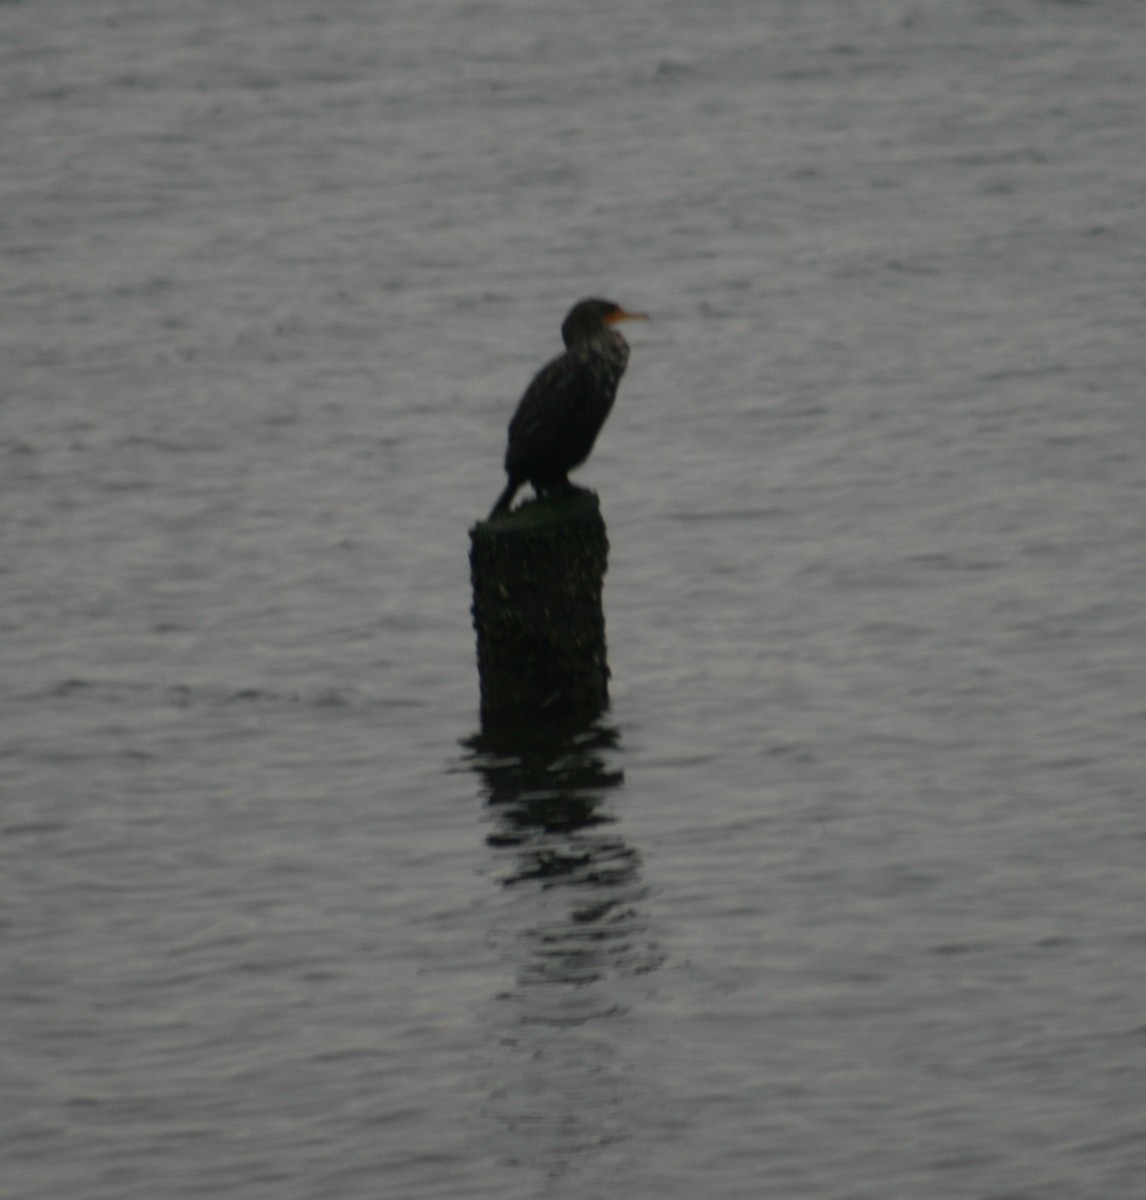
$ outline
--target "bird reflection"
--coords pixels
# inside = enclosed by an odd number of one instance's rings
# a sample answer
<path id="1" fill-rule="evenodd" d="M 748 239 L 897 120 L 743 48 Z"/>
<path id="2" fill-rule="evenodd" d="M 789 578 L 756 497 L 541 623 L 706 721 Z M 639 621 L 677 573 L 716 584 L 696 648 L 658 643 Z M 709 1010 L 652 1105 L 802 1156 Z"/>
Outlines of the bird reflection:
<path id="1" fill-rule="evenodd" d="M 551 1187 L 629 1139 L 642 1096 L 631 1087 L 637 1071 L 627 1061 L 626 1015 L 643 994 L 643 977 L 659 965 L 661 956 L 649 935 L 639 854 L 620 834 L 611 804 L 625 780 L 617 761 L 622 751 L 618 730 L 600 717 L 563 723 L 486 725 L 467 744 L 469 764 L 481 781 L 489 824 L 486 837 L 503 898 L 491 936 L 503 951 L 514 982 L 495 997 L 494 1043 L 506 1051 L 493 1070 L 486 1109 L 494 1124 L 490 1145 L 504 1162 L 541 1171 Z"/>
<path id="2" fill-rule="evenodd" d="M 480 779 L 489 826 L 486 837 L 504 904 L 498 905 L 491 940 L 502 948 L 513 982 L 494 999 L 493 1043 L 504 1052 L 492 1067 L 485 1112 L 492 1120 L 490 1147 L 502 1162 L 541 1173 L 549 1190 L 605 1161 L 630 1137 L 648 1096 L 632 1084 L 640 1073 L 630 1060 L 626 1016 L 645 993 L 645 976 L 660 965 L 661 955 L 649 933 L 639 853 L 622 838 L 613 805 L 625 780 L 618 762 L 623 750 L 618 729 L 600 716 L 552 723 L 489 722 L 467 743 L 468 765 Z"/>

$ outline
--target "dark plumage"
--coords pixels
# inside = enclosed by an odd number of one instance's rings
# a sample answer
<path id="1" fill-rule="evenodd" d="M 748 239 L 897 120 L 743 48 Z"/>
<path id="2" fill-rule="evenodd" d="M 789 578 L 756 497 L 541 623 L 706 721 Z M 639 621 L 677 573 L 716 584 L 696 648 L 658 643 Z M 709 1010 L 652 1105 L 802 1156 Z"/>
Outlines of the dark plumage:
<path id="1" fill-rule="evenodd" d="M 543 367 L 527 388 L 510 423 L 505 461 L 508 484 L 490 513 L 490 518 L 508 510 L 519 488 L 528 481 L 539 495 L 570 488 L 568 473 L 586 460 L 610 411 L 629 356 L 629 344 L 612 326 L 627 320 L 647 320 L 647 314 L 627 312 L 612 301 L 593 298 L 580 301 L 567 315 L 561 328 L 566 351 Z"/>

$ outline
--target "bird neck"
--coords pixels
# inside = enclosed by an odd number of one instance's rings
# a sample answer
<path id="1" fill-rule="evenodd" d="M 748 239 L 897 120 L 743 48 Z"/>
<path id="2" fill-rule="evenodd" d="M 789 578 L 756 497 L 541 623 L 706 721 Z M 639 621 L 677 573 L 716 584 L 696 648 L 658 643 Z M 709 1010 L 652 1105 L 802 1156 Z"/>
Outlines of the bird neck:
<path id="1" fill-rule="evenodd" d="M 629 358 L 630 348 L 626 340 L 618 331 L 606 327 L 595 333 L 584 341 L 579 348 L 587 355 L 603 358 L 623 369 Z"/>

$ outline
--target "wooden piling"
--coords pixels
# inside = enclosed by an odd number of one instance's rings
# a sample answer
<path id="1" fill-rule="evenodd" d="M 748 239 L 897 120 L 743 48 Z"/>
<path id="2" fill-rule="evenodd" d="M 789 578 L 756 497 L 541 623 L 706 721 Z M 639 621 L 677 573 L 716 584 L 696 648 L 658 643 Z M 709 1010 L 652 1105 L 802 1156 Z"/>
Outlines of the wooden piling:
<path id="1" fill-rule="evenodd" d="M 608 553 L 607 533 L 595 493 L 578 490 L 526 502 L 513 511 L 471 528 L 470 562 L 483 720 L 490 718 L 598 714 L 608 705 L 608 673 L 602 593 Z"/>

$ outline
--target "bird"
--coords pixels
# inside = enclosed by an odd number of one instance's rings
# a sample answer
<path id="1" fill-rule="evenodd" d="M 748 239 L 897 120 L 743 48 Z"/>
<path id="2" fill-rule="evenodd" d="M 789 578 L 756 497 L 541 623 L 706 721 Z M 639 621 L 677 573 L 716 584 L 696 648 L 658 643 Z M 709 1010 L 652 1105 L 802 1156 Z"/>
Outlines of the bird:
<path id="1" fill-rule="evenodd" d="M 595 297 L 578 301 L 567 314 L 560 329 L 566 350 L 542 368 L 526 389 L 510 422 L 504 466 L 509 481 L 490 512 L 489 520 L 507 511 L 520 487 L 528 481 L 539 496 L 573 489 L 567 474 L 586 460 L 613 405 L 619 383 L 629 360 L 629 344 L 614 327 L 622 322 L 649 319 L 648 313 L 627 311 L 613 301 Z"/>

